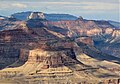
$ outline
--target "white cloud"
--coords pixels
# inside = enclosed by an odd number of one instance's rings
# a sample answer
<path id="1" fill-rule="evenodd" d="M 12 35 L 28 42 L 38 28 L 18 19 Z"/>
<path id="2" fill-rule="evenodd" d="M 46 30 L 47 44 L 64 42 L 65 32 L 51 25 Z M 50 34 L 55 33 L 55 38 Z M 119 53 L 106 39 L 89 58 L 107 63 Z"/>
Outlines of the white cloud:
<path id="1" fill-rule="evenodd" d="M 27 8 L 28 7 L 27 4 L 21 3 L 12 2 L 14 3 L 5 2 L 1 2 L 3 3 L 0 3 L 0 10 L 6 10 L 19 8 Z"/>
<path id="2" fill-rule="evenodd" d="M 63 10 L 63 8 L 72 9 L 87 10 L 97 11 L 95 10 L 99 11 L 113 11 L 114 10 L 115 11 L 119 9 L 118 5 L 119 7 L 119 3 L 111 3 L 97 2 L 98 1 L 94 2 L 83 1 L 81 2 L 65 2 L 67 1 L 60 2 L 62 1 L 55 2 L 51 2 L 47 1 L 49 2 L 31 2 L 33 3 L 29 2 L 25 2 L 28 6 L 30 8 L 41 8 L 45 7 L 49 8 L 50 7 L 52 9 L 58 9 L 58 10 L 62 8 Z"/>
<path id="3" fill-rule="evenodd" d="M 26 8 L 28 6 L 26 4 L 20 3 L 13 3 L 12 6 L 15 7 L 22 8 Z"/>
<path id="4" fill-rule="evenodd" d="M 98 2 L 41 2 L 42 4 L 53 5 L 53 6 L 58 5 L 62 7 L 63 6 L 64 7 L 77 8 L 83 9 L 94 10 L 112 10 L 116 9 L 114 10 L 118 9 L 119 4 L 114 3 L 110 3 Z"/>
<path id="5" fill-rule="evenodd" d="M 98 1 L 94 2 L 85 1 L 79 2 L 81 1 L 76 2 L 72 2 L 62 1 L 64 2 L 58 1 L 50 2 L 49 1 L 47 2 L 48 1 L 44 2 L 37 1 L 39 2 L 35 1 L 37 2 L 12 2 L 14 3 L 10 2 L 12 3 L 8 2 L 10 3 L 6 2 L 8 3 L 4 2 L 0 3 L 0 8 L 2 9 L 6 9 L 15 8 L 13 9 L 18 8 L 33 8 L 40 9 L 45 7 L 46 8 L 50 6 L 50 7 L 54 9 L 56 6 L 58 10 L 59 9 L 60 9 L 64 7 L 67 8 L 75 9 L 84 10 L 93 10 L 91 11 L 95 10 L 94 11 L 98 10 L 99 11 L 104 10 L 102 11 L 107 10 L 105 11 L 110 10 L 118 10 L 119 9 L 118 5 L 119 7 L 119 3 L 110 3 L 98 2 L 100 1 L 96 2 Z"/>
<path id="6" fill-rule="evenodd" d="M 118 9 L 118 5 L 113 3 L 109 3 L 97 2 L 88 2 L 86 3 L 82 3 L 87 5 L 82 7 L 84 8 L 82 9 L 95 10 L 114 10 Z"/>

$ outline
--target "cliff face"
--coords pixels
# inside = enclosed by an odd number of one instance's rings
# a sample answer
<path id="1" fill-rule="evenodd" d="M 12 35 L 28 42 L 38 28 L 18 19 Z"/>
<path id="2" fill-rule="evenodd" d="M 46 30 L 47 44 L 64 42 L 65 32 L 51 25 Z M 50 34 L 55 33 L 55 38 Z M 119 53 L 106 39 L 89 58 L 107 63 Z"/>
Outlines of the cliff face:
<path id="1" fill-rule="evenodd" d="M 19 59 L 20 51 L 20 49 L 25 47 L 25 48 L 29 49 L 34 47 L 33 46 L 29 44 L 31 43 L 35 44 L 35 39 L 30 36 L 32 35 L 25 33 L 27 32 L 21 29 L 17 29 L 15 30 L 9 30 L 1 31 L 0 34 L 0 55 L 1 65 L 2 63 L 1 67 L 3 64 L 3 67 L 12 63 Z"/>
<path id="2" fill-rule="evenodd" d="M 72 52 L 68 49 L 69 50 L 66 50 L 62 51 L 64 50 L 58 51 L 46 51 L 38 49 L 34 49 L 36 50 L 30 50 L 29 52 L 27 64 L 28 63 L 32 64 L 31 63 L 33 64 L 36 63 L 41 63 L 42 65 L 41 64 L 41 69 L 55 68 L 64 66 L 65 64 L 69 64 L 71 62 L 76 62 L 70 57 L 74 57 L 73 56 L 71 56 L 75 54 L 70 54 Z M 65 54 L 68 53 L 69 53 L 69 54 Z"/>

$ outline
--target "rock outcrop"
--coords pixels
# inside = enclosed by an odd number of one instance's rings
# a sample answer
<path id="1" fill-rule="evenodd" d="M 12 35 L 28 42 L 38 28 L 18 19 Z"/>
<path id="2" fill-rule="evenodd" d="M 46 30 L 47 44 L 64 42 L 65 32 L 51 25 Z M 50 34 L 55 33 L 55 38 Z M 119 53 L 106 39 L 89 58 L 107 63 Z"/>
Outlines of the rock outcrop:
<path id="1" fill-rule="evenodd" d="M 82 16 L 79 16 L 77 20 L 84 20 Z"/>
<path id="2" fill-rule="evenodd" d="M 27 61 L 27 63 L 32 64 L 33 64 L 37 63 L 42 64 L 41 69 L 55 68 L 64 66 L 65 65 L 73 63 L 77 63 L 78 62 L 73 59 L 74 55 L 73 57 L 74 54 L 71 53 L 74 53 L 70 51 L 72 50 L 67 49 L 69 50 L 54 51 L 47 51 L 39 49 L 35 49 L 33 50 L 28 50 L 30 51 L 25 50 L 23 51 L 22 49 L 21 53 L 22 52 L 20 59 L 24 61 L 28 60 Z"/>
<path id="3" fill-rule="evenodd" d="M 60 54 L 58 53 L 60 52 L 51 52 L 45 51 L 38 49 L 34 50 L 30 50 L 29 53 L 28 59 L 28 63 L 42 63 L 42 67 L 40 68 L 45 68 L 46 66 L 46 69 L 50 67 L 58 67 L 63 65 L 62 58 Z"/>
<path id="4" fill-rule="evenodd" d="M 28 16 L 28 19 L 45 19 L 45 17 L 43 13 L 41 12 L 33 12 L 29 15 L 31 16 Z"/>

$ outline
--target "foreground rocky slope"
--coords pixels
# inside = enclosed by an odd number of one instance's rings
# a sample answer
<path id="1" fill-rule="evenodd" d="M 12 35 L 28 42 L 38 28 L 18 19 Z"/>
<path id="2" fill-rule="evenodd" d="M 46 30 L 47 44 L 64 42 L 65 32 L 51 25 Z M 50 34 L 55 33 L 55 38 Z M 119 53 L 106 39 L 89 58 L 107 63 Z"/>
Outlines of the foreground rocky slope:
<path id="1" fill-rule="evenodd" d="M 13 17 L 5 19 L 0 20 L 0 27 L 1 25 L 2 29 L 0 32 L 0 83 L 10 83 L 14 84 L 18 83 L 23 84 L 36 84 L 40 83 L 45 84 L 50 83 L 54 84 L 65 83 L 71 83 L 69 84 L 77 83 L 77 84 L 81 83 L 86 84 L 90 83 L 95 84 L 103 83 L 104 84 L 108 83 L 119 84 L 120 82 L 120 62 L 119 53 L 120 31 L 108 22 L 102 22 L 90 20 L 85 20 L 81 17 L 73 21 L 47 21 L 43 14 L 44 13 L 40 13 L 36 12 L 34 13 L 33 13 L 29 16 L 27 21 L 22 21 L 18 20 Z"/>

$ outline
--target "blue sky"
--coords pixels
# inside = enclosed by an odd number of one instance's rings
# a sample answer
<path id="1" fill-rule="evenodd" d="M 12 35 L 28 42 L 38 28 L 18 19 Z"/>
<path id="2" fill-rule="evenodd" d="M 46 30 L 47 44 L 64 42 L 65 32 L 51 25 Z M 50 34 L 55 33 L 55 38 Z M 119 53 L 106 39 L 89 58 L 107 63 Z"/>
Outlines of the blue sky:
<path id="1" fill-rule="evenodd" d="M 86 19 L 91 19 L 108 20 L 119 21 L 120 23 L 120 18 L 119 14 L 120 10 L 119 4 L 120 4 L 119 0 L 0 0 L 0 15 L 9 16 L 9 15 L 17 12 L 28 11 L 38 11 L 48 13 L 66 13 L 71 14 L 77 16 L 81 16 L 85 18 Z"/>

